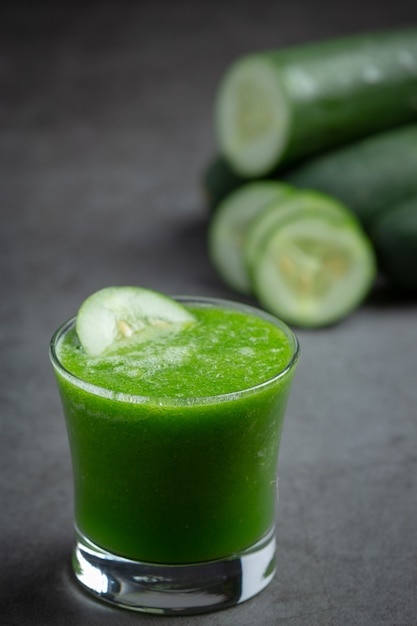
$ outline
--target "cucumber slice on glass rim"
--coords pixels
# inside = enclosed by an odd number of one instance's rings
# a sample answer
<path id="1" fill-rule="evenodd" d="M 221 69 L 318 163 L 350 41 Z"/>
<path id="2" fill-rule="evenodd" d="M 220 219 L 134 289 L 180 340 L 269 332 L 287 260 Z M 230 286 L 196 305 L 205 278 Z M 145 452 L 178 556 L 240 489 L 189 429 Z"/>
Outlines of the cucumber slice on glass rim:
<path id="1" fill-rule="evenodd" d="M 208 232 L 208 252 L 213 265 L 226 284 L 236 291 L 246 294 L 250 293 L 251 289 L 245 262 L 243 256 L 243 248 L 245 244 L 246 235 L 252 221 L 267 203 L 273 200 L 279 201 L 292 195 L 295 191 L 290 185 L 273 181 L 256 181 L 244 185 L 227 196 L 219 205 L 213 215 Z"/>
<path id="2" fill-rule="evenodd" d="M 329 210 L 303 212 L 275 226 L 262 247 L 252 269 L 252 281 L 254 293 L 263 307 L 284 320 L 299 327 L 312 328 L 329 325 L 340 321 L 356 308 L 367 295 L 373 284 L 376 273 L 376 263 L 373 248 L 360 226 L 350 217 L 344 218 L 337 212 L 332 216 Z"/>
<path id="3" fill-rule="evenodd" d="M 251 223 L 246 236 L 243 254 L 246 265 L 250 274 L 266 240 L 272 231 L 285 221 L 300 217 L 300 213 L 305 214 L 313 213 L 319 211 L 321 215 L 327 212 L 333 218 L 339 216 L 345 220 L 357 220 L 354 216 L 346 207 L 333 197 L 313 190 L 298 191 L 292 195 L 284 198 L 274 199 L 263 208 Z"/>
<path id="4" fill-rule="evenodd" d="M 145 288 L 129 286 L 106 287 L 90 295 L 82 304 L 76 319 L 76 330 L 80 343 L 87 354 L 91 356 L 97 356 L 118 346 L 123 342 L 132 341 L 136 342 L 145 340 L 156 333 L 165 331 L 176 326 L 193 323 L 196 319 L 184 306 L 168 296 Z"/>

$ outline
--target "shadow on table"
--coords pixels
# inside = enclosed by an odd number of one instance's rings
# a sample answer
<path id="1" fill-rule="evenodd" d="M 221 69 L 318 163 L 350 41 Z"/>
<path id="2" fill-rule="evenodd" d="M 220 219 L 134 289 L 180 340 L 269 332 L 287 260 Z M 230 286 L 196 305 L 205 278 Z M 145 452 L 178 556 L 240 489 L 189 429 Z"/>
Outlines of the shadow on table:
<path id="1" fill-rule="evenodd" d="M 397 309 L 406 308 L 417 303 L 417 291 L 404 291 L 393 287 L 386 283 L 383 278 L 379 278 L 376 283 L 374 288 L 367 300 L 367 305 L 376 309 Z"/>

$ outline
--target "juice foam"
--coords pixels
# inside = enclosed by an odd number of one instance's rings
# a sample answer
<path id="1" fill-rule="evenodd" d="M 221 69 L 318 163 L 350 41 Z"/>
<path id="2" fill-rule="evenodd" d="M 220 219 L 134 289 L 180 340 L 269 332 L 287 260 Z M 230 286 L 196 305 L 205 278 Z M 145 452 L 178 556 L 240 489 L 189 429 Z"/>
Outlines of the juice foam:
<path id="1" fill-rule="evenodd" d="M 115 392 L 155 397 L 200 397 L 231 393 L 255 386 L 274 377 L 287 366 L 291 358 L 292 349 L 284 332 L 265 319 L 234 310 L 222 310 L 211 308 L 189 307 L 197 319 L 196 323 L 179 328 L 159 331 L 152 338 L 142 342 L 131 341 L 98 357 L 88 357 L 80 345 L 74 330 L 67 334 L 59 345 L 59 358 L 66 369 L 85 381 Z"/>

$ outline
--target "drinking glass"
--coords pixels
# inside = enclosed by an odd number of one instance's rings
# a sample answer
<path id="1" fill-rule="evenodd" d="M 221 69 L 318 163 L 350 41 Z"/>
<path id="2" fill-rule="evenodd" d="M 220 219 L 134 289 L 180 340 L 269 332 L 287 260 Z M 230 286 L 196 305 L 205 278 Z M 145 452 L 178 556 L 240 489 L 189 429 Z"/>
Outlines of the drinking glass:
<path id="1" fill-rule="evenodd" d="M 51 340 L 50 354 L 63 406 L 72 460 L 75 504 L 75 543 L 72 556 L 73 572 L 83 587 L 104 601 L 139 611 L 164 614 L 199 613 L 227 607 L 245 601 L 261 591 L 273 578 L 275 570 L 275 515 L 277 496 L 277 460 L 285 410 L 299 354 L 298 341 L 291 329 L 278 319 L 256 308 L 215 298 L 177 297 L 185 305 L 232 309 L 263 318 L 284 331 L 293 351 L 288 364 L 274 375 L 253 387 L 218 396 L 179 398 L 143 397 L 105 389 L 78 378 L 61 364 L 57 347 L 64 336 L 74 328 L 75 319 L 71 319 L 58 329 Z"/>

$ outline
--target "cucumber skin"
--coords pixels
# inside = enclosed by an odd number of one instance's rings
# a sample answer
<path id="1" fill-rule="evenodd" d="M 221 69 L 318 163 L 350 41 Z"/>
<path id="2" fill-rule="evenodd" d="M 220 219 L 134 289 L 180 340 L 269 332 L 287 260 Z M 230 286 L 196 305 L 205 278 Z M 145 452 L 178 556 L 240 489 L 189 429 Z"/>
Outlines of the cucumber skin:
<path id="1" fill-rule="evenodd" d="M 348 207 L 358 218 L 364 228 L 370 232 L 374 220 L 391 206 L 417 194 L 417 123 L 385 131 L 317 156 L 292 168 L 275 172 L 271 177 L 291 184 L 299 188 L 312 189 L 334 196 Z M 204 180 L 207 195 L 217 200 L 210 205 L 214 211 L 218 201 L 247 180 L 238 178 L 222 158 L 218 156 L 208 167 Z"/>
<path id="2" fill-rule="evenodd" d="M 357 216 L 365 229 L 370 232 L 373 223 L 378 216 L 392 206 L 417 193 L 417 124 L 397 128 L 378 134 L 317 157 L 290 171 L 283 175 L 283 179 L 299 188 L 313 188 L 334 196 L 349 207 Z"/>
<path id="3" fill-rule="evenodd" d="M 239 176 L 231 169 L 226 161 L 221 157 L 215 157 L 208 165 L 203 174 L 202 186 L 206 202 L 213 211 L 227 195 L 246 183 L 250 182 L 249 179 Z"/>
<path id="4" fill-rule="evenodd" d="M 417 293 L 417 194 L 405 201 L 393 206 L 383 214 L 374 222 L 371 234 L 378 258 L 380 267 L 392 286 L 404 291 Z"/>
<path id="5" fill-rule="evenodd" d="M 290 113 L 290 119 L 286 147 L 263 173 L 267 174 L 282 163 L 289 163 L 312 154 L 378 131 L 417 119 L 417 28 L 396 31 L 370 33 L 300 45 L 285 49 L 255 53 L 249 56 L 261 58 L 272 64 L 287 96 Z M 229 161 L 232 169 L 238 169 Z"/>

